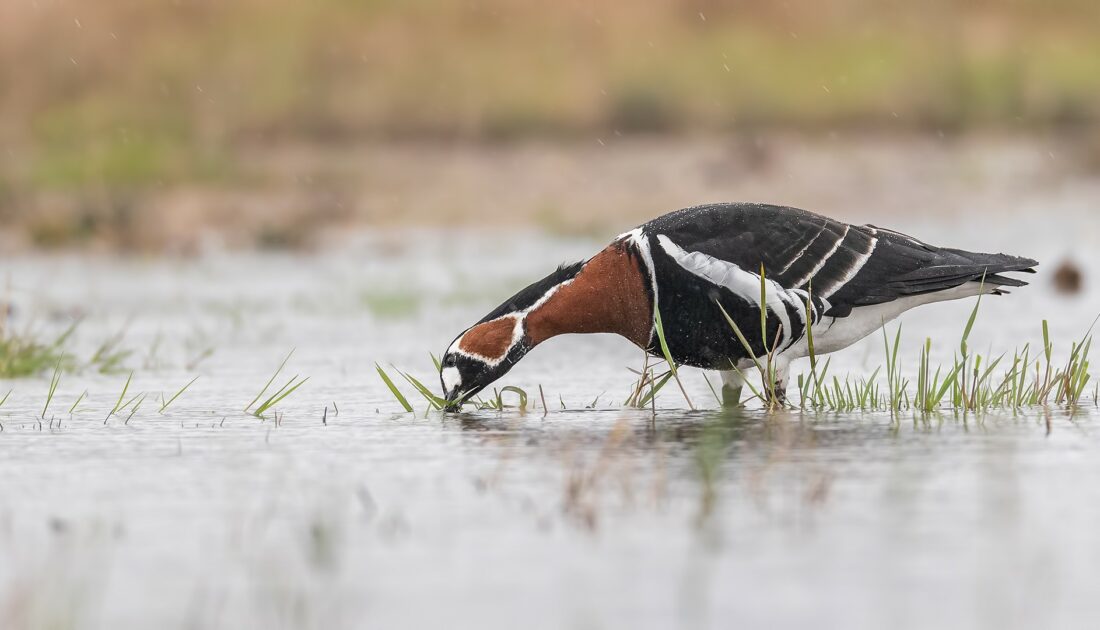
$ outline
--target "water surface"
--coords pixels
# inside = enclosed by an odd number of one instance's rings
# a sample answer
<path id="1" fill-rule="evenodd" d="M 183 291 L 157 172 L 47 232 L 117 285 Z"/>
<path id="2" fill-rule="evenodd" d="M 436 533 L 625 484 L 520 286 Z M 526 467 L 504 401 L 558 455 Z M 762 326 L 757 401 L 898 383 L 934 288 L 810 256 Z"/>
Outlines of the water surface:
<path id="1" fill-rule="evenodd" d="M 309 256 L 214 254 L 173 262 L 79 256 L 30 257 L 4 261 L 15 326 L 53 335 L 80 317 L 70 352 L 82 361 L 105 339 L 122 331 L 123 371 L 69 370 L 42 420 L 48 376 L 0 383 L 14 393 L 0 411 L 0 622 L 3 628 L 350 628 L 373 627 L 543 628 L 790 627 L 1085 627 L 1100 614 L 1095 568 L 1100 558 L 1100 414 L 1092 400 L 1077 410 L 1035 409 L 980 415 L 809 414 L 718 411 L 699 371 L 683 370 L 693 412 L 672 387 L 660 395 L 656 412 L 622 409 L 640 353 L 623 340 L 599 335 L 557 340 L 537 349 L 505 380 L 535 393 L 541 383 L 551 409 L 456 414 L 402 413 L 374 373 L 374 362 L 397 365 L 432 383 L 429 351 L 440 352 L 458 331 L 553 265 L 597 252 L 599 241 L 517 235 L 375 234 L 345 249 Z M 1061 357 L 1100 309 L 1096 291 L 1065 298 L 1052 292 L 1048 268 L 1034 286 L 984 304 L 971 346 L 1001 352 L 1039 339 L 1039 322 L 1047 317 Z M 898 225 L 931 240 L 1003 250 L 1056 261 L 1072 248 L 1086 269 L 1096 269 L 1097 220 L 1082 209 L 1072 245 L 1052 238 L 1057 228 L 1037 217 L 954 226 Z M 972 303 L 935 305 L 904 318 L 902 365 L 912 367 L 919 342 L 932 336 L 936 360 L 949 361 Z M 311 379 L 264 421 L 241 412 L 293 347 L 283 380 L 298 373 Z M 833 372 L 865 375 L 882 363 L 881 337 L 835 355 Z M 106 417 L 132 368 L 131 392 L 150 394 L 137 414 Z M 161 415 L 153 399 L 172 393 L 197 374 L 200 380 Z M 89 394 L 73 415 L 67 410 L 84 390 Z"/>

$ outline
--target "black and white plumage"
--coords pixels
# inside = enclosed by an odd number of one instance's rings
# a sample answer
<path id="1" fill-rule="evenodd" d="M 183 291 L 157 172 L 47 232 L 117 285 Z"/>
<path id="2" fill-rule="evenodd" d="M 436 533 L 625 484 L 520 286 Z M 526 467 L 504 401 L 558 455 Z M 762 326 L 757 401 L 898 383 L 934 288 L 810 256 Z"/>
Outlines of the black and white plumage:
<path id="1" fill-rule="evenodd" d="M 999 294 L 1002 287 L 1024 286 L 1025 282 L 999 274 L 1033 270 L 1035 260 L 1000 254 L 985 254 L 931 246 L 909 236 L 874 226 L 854 226 L 796 208 L 759 204 L 713 204 L 671 212 L 625 234 L 650 265 L 654 289 L 672 355 L 678 362 L 703 368 L 729 370 L 731 361 L 745 368 L 749 357 L 723 317 L 714 317 L 719 303 L 738 325 L 758 358 L 775 346 L 781 375 L 790 360 L 808 356 L 806 300 L 810 301 L 817 353 L 827 353 L 851 345 L 910 308 L 928 303 L 975 295 L 981 290 Z M 760 267 L 767 283 L 767 345 L 760 336 Z"/>
<path id="2" fill-rule="evenodd" d="M 816 353 L 822 354 L 848 347 L 912 307 L 985 293 L 1000 294 L 1005 287 L 1025 286 L 1026 282 L 1003 275 L 1009 272 L 1032 272 L 1037 261 L 1003 254 L 988 254 L 936 247 L 889 229 L 851 225 L 800 209 L 762 204 L 737 203 L 704 205 L 671 212 L 619 236 L 608 248 L 555 282 L 536 283 L 543 298 L 527 296 L 534 305 L 508 315 L 507 303 L 456 339 L 445 355 L 454 365 L 468 360 L 471 352 L 464 351 L 464 338 L 485 337 L 478 328 L 513 316 L 508 367 L 544 338 L 565 332 L 616 332 L 660 356 L 652 315 L 659 309 L 671 356 L 678 363 L 720 371 L 730 388 L 739 386 L 733 367 L 748 368 L 752 358 L 726 322 L 722 309 L 737 323 L 757 358 L 775 350 L 778 388 L 782 392 L 790 360 L 809 355 L 807 328 L 812 326 Z M 462 375 L 456 367 L 443 381 L 449 395 L 473 390 L 460 385 L 478 381 L 477 374 Z M 765 277 L 766 341 L 760 331 L 761 268 Z M 607 300 L 618 300 L 620 315 L 608 314 Z M 549 333 L 542 331 L 548 318 L 557 324 Z M 576 281 L 576 286 L 553 299 L 555 293 Z M 608 265 L 612 254 L 628 262 Z M 600 287 L 584 292 L 582 286 Z"/>

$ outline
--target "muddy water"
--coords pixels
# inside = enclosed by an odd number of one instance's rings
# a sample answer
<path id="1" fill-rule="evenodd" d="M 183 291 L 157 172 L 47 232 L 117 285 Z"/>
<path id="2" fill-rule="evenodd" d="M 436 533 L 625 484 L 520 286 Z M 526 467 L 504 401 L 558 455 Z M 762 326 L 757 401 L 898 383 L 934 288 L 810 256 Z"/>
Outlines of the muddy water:
<path id="1" fill-rule="evenodd" d="M 1073 414 L 1057 409 L 921 419 L 875 414 L 720 413 L 698 371 L 685 370 L 687 391 L 700 410 L 692 413 L 672 387 L 659 397 L 657 414 L 621 409 L 639 353 L 623 340 L 599 336 L 556 340 L 536 350 L 505 380 L 534 392 L 541 383 L 551 410 L 466 414 L 402 413 L 374 374 L 375 360 L 431 378 L 429 351 L 440 352 L 458 330 L 555 264 L 595 252 L 600 242 L 529 236 L 419 233 L 374 234 L 342 249 L 309 257 L 210 255 L 182 262 L 37 256 L 4 261 L 14 327 L 52 335 L 82 317 L 69 352 L 84 361 L 102 341 L 122 332 L 122 371 L 68 370 L 42 421 L 49 377 L 2 382 L 0 392 L 13 391 L 0 416 L 0 628 L 27 628 L 698 627 L 1089 627 L 1100 611 L 1096 590 L 1100 548 L 1100 414 L 1092 401 Z M 1002 351 L 1039 339 L 1039 322 L 1047 317 L 1061 357 L 1100 309 L 1095 277 L 1100 222 L 1089 208 L 1055 201 L 1056 222 L 1035 212 L 932 223 L 910 216 L 891 223 L 935 242 L 1031 255 L 1049 263 L 1073 254 L 1086 270 L 1084 294 L 1064 298 L 1050 288 L 1051 263 L 1033 286 L 984 304 L 971 346 Z M 931 335 L 938 360 L 950 359 L 970 305 L 946 303 L 904 317 L 902 364 L 911 367 L 919 342 Z M 241 412 L 289 350 L 296 349 L 281 379 L 298 374 L 311 379 L 263 421 Z M 882 363 L 879 337 L 837 355 L 833 371 L 866 374 Z M 130 392 L 150 395 L 136 413 L 106 418 L 132 368 Z M 154 401 L 197 376 L 199 380 L 163 413 Z M 72 415 L 67 410 L 84 390 L 89 394 Z"/>

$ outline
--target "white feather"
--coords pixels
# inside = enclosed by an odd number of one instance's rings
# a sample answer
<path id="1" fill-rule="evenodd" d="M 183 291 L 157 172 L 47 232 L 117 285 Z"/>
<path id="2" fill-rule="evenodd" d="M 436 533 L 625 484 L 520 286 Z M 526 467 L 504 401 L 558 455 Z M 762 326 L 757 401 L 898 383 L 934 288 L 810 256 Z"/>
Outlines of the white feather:
<path id="1" fill-rule="evenodd" d="M 760 275 L 743 270 L 736 264 L 718 259 L 700 252 L 688 253 L 665 235 L 657 235 L 658 241 L 664 251 L 683 268 L 715 285 L 724 287 L 759 309 L 761 279 Z M 791 325 L 783 296 L 787 290 L 772 280 L 765 280 L 765 298 L 767 306 L 780 320 L 782 328 L 779 344 L 780 348 L 785 345 L 784 341 L 791 333 Z"/>
<path id="2" fill-rule="evenodd" d="M 798 281 L 791 284 L 797 287 L 805 284 L 819 272 L 840 247 L 847 235 L 850 228 L 846 225 L 842 233 L 834 245 L 816 265 L 802 278 Z"/>
<path id="3" fill-rule="evenodd" d="M 822 297 L 828 297 L 833 295 L 855 277 L 868 261 L 876 248 L 878 240 L 876 236 L 872 236 L 867 251 L 860 254 L 846 274 L 835 283 L 821 292 Z M 877 233 L 872 227 L 872 233 L 877 235 Z"/>

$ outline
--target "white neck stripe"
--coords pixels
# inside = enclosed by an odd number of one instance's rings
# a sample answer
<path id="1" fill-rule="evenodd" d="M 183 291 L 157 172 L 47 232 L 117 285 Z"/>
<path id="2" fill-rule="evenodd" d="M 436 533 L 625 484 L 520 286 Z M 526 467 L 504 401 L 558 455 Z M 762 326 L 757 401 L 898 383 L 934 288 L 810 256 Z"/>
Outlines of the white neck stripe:
<path id="1" fill-rule="evenodd" d="M 649 342 L 651 343 L 656 333 L 656 314 L 658 307 L 658 284 L 649 241 L 641 227 L 640 227 L 617 236 L 616 240 L 632 243 L 637 249 L 642 259 L 648 273 L 653 296 Z"/>

